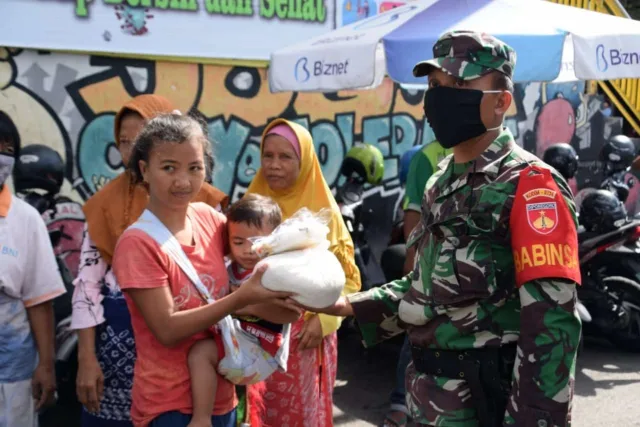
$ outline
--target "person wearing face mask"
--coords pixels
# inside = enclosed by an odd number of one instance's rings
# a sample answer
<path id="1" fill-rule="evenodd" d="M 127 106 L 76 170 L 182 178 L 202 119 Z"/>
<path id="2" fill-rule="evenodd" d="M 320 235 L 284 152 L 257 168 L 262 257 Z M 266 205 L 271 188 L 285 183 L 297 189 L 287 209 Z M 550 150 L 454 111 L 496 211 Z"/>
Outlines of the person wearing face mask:
<path id="1" fill-rule="evenodd" d="M 513 49 L 491 35 L 466 31 L 446 32 L 433 47 L 434 58 L 415 65 L 414 76 L 428 76 L 429 88 L 425 94 L 425 115 L 441 145 L 454 153 L 443 160 L 427 183 L 422 201 L 420 220 L 406 244 L 417 249 L 412 273 L 380 288 L 340 298 L 335 305 L 316 311 L 341 316 L 356 315 L 366 345 L 370 346 L 408 330 L 413 358 L 406 371 L 407 405 L 416 424 L 445 427 L 548 426 L 570 426 L 576 354 L 582 326 L 575 310 L 576 286 L 581 280 L 578 261 L 575 206 L 569 185 L 557 172 L 517 145 L 502 121 L 513 100 L 512 78 L 517 56 Z"/>
<path id="2" fill-rule="evenodd" d="M 0 111 L 0 338 L 0 426 L 15 426 L 34 427 L 38 425 L 37 411 L 55 402 L 54 339 L 53 300 L 66 292 L 58 268 L 45 224 L 37 210 L 25 202 L 13 196 L 6 182 L 12 172 L 18 152 L 18 134 L 8 116 Z"/>

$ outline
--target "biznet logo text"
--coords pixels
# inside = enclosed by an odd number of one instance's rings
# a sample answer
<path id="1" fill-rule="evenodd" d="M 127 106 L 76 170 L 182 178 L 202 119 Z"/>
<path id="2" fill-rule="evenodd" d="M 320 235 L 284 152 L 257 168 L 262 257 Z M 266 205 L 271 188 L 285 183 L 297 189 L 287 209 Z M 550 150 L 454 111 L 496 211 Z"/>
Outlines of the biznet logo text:
<path id="1" fill-rule="evenodd" d="M 598 44 L 596 48 L 596 64 L 599 71 L 604 72 L 610 68 L 622 65 L 640 65 L 640 52 L 626 51 L 620 49 L 612 48 L 607 49 L 604 44 Z"/>
<path id="2" fill-rule="evenodd" d="M 348 74 L 349 59 L 338 62 L 332 62 L 321 60 L 312 61 L 305 57 L 301 57 L 297 61 L 294 67 L 294 77 L 296 81 L 303 83 L 309 81 L 312 77 L 325 76 L 338 76 Z"/>

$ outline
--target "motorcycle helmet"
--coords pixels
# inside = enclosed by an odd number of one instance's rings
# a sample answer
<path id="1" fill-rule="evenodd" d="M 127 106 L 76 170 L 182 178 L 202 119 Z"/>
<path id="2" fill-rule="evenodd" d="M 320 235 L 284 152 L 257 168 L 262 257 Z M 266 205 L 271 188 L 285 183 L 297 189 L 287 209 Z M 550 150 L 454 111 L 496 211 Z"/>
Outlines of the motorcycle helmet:
<path id="1" fill-rule="evenodd" d="M 636 157 L 636 149 L 635 145 L 631 139 L 624 135 L 616 135 L 608 140 L 603 146 L 600 152 L 600 158 L 605 164 L 605 169 L 610 172 L 616 172 L 623 171 L 630 167 L 633 161 Z"/>
<path id="2" fill-rule="evenodd" d="M 579 218 L 581 225 L 583 225 L 587 231 L 593 232 L 604 233 L 618 229 L 627 219 L 627 213 L 624 205 L 612 192 L 605 190 L 596 190 L 586 195 L 580 206 Z"/>
<path id="3" fill-rule="evenodd" d="M 424 146 L 422 145 L 417 145 L 405 152 L 401 158 L 400 165 L 399 177 L 401 185 L 405 185 L 409 170 L 411 162 L 413 158 Z"/>
<path id="4" fill-rule="evenodd" d="M 16 161 L 14 172 L 14 185 L 17 192 L 23 192 L 27 190 L 41 189 L 53 194 L 57 194 L 60 190 L 62 186 L 64 177 L 64 169 L 65 165 L 59 153 L 47 146 L 38 144 L 23 147 Z"/>
<path id="5" fill-rule="evenodd" d="M 567 180 L 568 180 L 574 177 L 577 171 L 578 165 L 578 156 L 574 148 L 570 145 L 566 143 L 557 143 L 549 146 L 545 151 L 543 157 L 543 161 L 555 169 Z"/>
<path id="6" fill-rule="evenodd" d="M 384 159 L 380 150 L 376 147 L 370 144 L 357 144 L 348 151 L 342 164 L 340 173 L 348 178 L 355 174 L 362 181 L 373 185 L 377 185 L 382 181 L 384 174 Z"/>

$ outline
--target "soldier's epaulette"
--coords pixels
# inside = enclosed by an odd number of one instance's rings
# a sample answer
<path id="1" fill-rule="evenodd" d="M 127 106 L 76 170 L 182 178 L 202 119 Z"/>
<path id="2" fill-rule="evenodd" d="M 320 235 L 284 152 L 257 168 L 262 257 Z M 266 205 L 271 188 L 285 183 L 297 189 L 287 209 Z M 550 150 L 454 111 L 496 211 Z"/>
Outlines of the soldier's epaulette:
<path id="1" fill-rule="evenodd" d="M 525 173 L 529 176 L 534 175 L 536 175 L 540 173 L 539 171 L 535 169 L 536 167 L 540 168 L 549 169 L 549 168 L 546 164 L 539 162 L 532 162 L 526 159 L 525 160 L 526 164 L 527 162 L 527 167 L 523 168 L 523 173 Z"/>

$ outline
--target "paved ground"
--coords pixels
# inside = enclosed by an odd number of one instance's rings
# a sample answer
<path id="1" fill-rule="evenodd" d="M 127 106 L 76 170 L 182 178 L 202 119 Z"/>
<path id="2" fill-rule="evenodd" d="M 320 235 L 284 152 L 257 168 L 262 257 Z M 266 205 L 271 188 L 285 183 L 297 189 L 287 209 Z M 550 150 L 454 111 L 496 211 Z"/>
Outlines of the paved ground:
<path id="1" fill-rule="evenodd" d="M 580 355 L 578 370 L 576 377 L 576 392 L 573 415 L 574 419 L 573 427 L 625 427 L 640 426 L 640 355 L 626 354 L 615 350 L 601 343 L 588 342 L 584 352 Z M 335 398 L 334 417 L 336 426 L 345 427 L 366 427 L 379 425 L 388 406 L 387 399 L 395 380 L 395 367 L 397 354 L 403 341 L 399 339 L 370 350 L 363 349 L 356 335 L 341 336 L 339 352 L 339 370 Z M 41 425 L 45 427 L 77 427 L 77 416 L 66 410 Z"/>
<path id="2" fill-rule="evenodd" d="M 573 427 L 584 427 L 640 426 L 640 355 L 619 352 L 602 343 L 588 341 L 584 353 L 580 354 L 576 379 L 576 384 L 573 415 Z M 393 386 L 394 378 L 394 370 L 388 366 L 395 366 L 395 352 L 399 350 L 401 341 L 372 350 L 364 351 L 354 335 L 341 340 L 340 348 L 338 381 L 335 393 L 334 417 L 337 426 L 346 427 L 363 427 L 379 425 L 387 408 L 388 395 Z"/>

